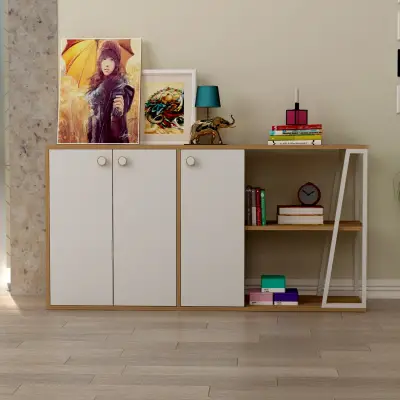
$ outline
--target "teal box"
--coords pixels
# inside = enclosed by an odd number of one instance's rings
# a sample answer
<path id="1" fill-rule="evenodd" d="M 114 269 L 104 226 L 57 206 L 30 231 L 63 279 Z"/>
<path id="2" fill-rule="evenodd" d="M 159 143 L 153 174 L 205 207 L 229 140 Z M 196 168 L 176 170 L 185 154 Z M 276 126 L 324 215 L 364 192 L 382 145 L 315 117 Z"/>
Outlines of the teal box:
<path id="1" fill-rule="evenodd" d="M 261 290 L 262 292 L 283 293 L 285 292 L 286 284 L 286 280 L 285 276 L 281 275 L 262 275 L 261 280 Z"/>

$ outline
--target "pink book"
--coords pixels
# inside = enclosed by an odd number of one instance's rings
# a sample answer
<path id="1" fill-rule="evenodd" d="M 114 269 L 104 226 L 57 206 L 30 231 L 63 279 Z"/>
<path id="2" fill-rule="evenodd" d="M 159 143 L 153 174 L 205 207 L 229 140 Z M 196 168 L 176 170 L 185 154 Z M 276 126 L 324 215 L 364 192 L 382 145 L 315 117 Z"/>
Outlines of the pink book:
<path id="1" fill-rule="evenodd" d="M 273 305 L 273 293 L 267 292 L 261 292 L 261 288 L 252 288 L 250 289 L 249 290 L 249 304 L 252 305 Z"/>

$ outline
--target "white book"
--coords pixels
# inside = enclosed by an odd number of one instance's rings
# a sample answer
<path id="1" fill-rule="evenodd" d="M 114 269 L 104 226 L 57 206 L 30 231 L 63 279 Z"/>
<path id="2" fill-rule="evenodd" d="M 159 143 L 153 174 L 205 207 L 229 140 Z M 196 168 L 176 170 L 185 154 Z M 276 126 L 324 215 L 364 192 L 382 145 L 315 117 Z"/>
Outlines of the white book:
<path id="1" fill-rule="evenodd" d="M 292 306 L 298 306 L 298 302 L 282 301 L 275 301 L 274 304 L 275 305 Z"/>
<path id="2" fill-rule="evenodd" d="M 273 301 L 250 301 L 250 305 L 273 305 Z"/>
<path id="3" fill-rule="evenodd" d="M 278 215 L 278 224 L 287 225 L 321 225 L 324 223 L 323 216 L 324 215 Z"/>
<path id="4" fill-rule="evenodd" d="M 297 141 L 289 140 L 285 140 L 279 141 L 269 140 L 268 143 L 268 145 L 314 145 L 321 145 L 323 141 L 319 140 L 295 140 Z"/>
<path id="5" fill-rule="evenodd" d="M 261 288 L 261 292 L 266 293 L 285 293 L 286 289 L 284 288 Z"/>
<path id="6" fill-rule="evenodd" d="M 296 215 L 300 216 L 309 215 L 323 215 L 324 209 L 322 206 L 309 207 L 305 206 L 280 206 L 278 209 L 278 214 L 281 215 Z"/>

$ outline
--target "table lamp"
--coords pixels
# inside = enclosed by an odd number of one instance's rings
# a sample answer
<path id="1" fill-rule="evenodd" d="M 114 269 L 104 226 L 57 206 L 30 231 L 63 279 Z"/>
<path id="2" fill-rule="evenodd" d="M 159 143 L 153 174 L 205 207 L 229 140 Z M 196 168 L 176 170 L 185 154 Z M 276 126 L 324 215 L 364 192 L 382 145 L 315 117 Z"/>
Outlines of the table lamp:
<path id="1" fill-rule="evenodd" d="M 196 108 L 206 108 L 207 112 L 207 119 L 209 119 L 209 108 L 216 108 L 221 107 L 219 92 L 218 86 L 198 86 L 197 88 L 196 101 L 196 105 L 195 103 Z"/>

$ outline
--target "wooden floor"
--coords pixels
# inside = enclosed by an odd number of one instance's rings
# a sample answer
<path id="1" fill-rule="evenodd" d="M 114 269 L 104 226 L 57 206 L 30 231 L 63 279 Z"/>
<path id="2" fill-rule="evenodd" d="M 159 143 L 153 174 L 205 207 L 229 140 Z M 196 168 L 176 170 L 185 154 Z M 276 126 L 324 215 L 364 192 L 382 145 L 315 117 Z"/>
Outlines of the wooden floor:
<path id="1" fill-rule="evenodd" d="M 368 313 L 260 313 L 226 312 L 144 312 L 46 311 L 42 298 L 14 298 L 0 295 L 0 400 L 150 400 L 203 400 L 207 399 L 230 400 L 295 400 L 400 399 L 400 301 L 370 301 Z"/>

